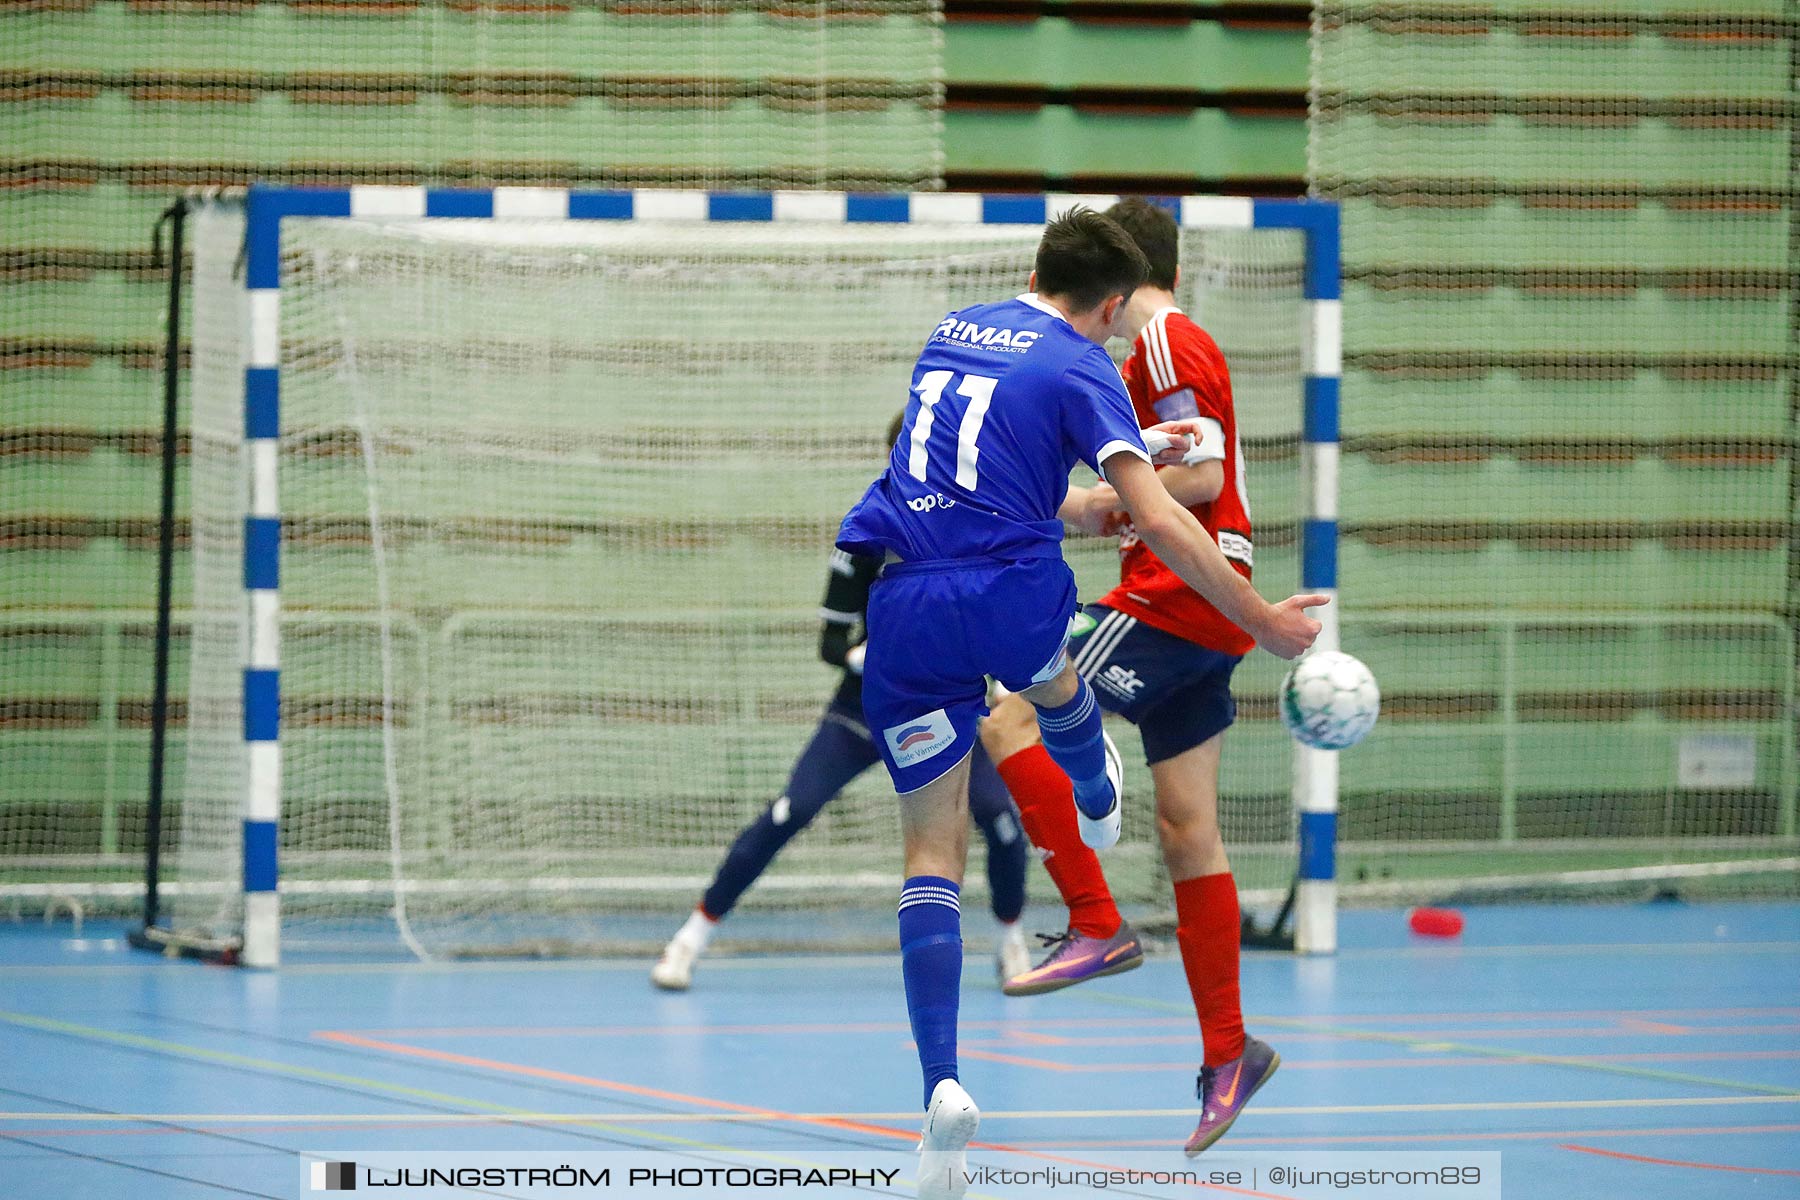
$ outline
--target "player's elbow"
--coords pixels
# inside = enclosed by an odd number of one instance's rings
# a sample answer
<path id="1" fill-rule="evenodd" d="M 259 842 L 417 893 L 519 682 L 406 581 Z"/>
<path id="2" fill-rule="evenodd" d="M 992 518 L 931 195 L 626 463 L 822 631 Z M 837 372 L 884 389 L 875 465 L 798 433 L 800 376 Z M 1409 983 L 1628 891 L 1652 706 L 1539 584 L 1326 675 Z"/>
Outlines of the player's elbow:
<path id="1" fill-rule="evenodd" d="M 1182 511 L 1172 502 L 1146 506 L 1147 511 L 1133 513 L 1133 524 L 1140 537 L 1154 549 L 1161 545 L 1166 545 L 1177 537 Z"/>
<path id="2" fill-rule="evenodd" d="M 1222 464 L 1215 462 L 1201 465 L 1192 484 L 1194 497 L 1192 504 L 1210 503 L 1218 498 L 1224 490 L 1224 475 Z"/>
<path id="3" fill-rule="evenodd" d="M 1223 490 L 1221 486 L 1198 483 L 1186 486 L 1178 491 L 1172 489 L 1171 494 L 1178 503 L 1187 508 L 1213 503 L 1217 499 Z"/>
<path id="4" fill-rule="evenodd" d="M 1185 507 L 1211 503 L 1224 491 L 1224 465 L 1216 459 L 1191 466 L 1167 468 L 1159 477 L 1173 498 Z"/>

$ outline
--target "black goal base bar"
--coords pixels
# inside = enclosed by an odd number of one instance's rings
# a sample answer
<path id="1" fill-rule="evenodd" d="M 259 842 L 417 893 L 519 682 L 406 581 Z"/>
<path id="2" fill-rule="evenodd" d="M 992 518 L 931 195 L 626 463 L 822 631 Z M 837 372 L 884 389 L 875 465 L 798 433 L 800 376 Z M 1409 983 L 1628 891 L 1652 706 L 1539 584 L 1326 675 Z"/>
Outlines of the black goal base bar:
<path id="1" fill-rule="evenodd" d="M 1249 949 L 1292 951 L 1296 948 L 1292 921 L 1297 898 L 1298 877 L 1291 882 L 1281 906 L 1266 924 L 1260 923 L 1253 912 L 1241 911 L 1240 946 Z M 1171 938 L 1175 936 L 1178 919 L 1173 912 L 1165 910 L 1151 915 L 1134 919 L 1132 923 L 1138 934 L 1159 938 Z"/>
<path id="2" fill-rule="evenodd" d="M 169 958 L 179 958 L 217 963 L 223 965 L 238 965 L 241 949 L 241 940 L 233 938 L 214 939 L 178 934 L 160 926 L 145 926 L 128 932 L 128 942 L 134 947 L 158 953 Z"/>
<path id="3" fill-rule="evenodd" d="M 1266 926 L 1260 926 L 1252 912 L 1242 913 L 1240 932 L 1240 945 L 1245 948 L 1293 951 L 1295 947 L 1295 937 L 1292 925 L 1292 917 L 1297 898 L 1298 877 L 1291 884 L 1282 905 Z"/>

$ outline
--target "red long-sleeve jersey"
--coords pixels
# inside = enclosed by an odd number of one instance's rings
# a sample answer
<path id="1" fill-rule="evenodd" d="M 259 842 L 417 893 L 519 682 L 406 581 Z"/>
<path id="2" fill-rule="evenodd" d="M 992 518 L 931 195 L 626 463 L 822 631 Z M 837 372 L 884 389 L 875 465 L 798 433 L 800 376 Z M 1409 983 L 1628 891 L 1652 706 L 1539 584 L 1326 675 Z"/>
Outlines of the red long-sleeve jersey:
<path id="1" fill-rule="evenodd" d="M 1244 469 L 1227 364 L 1215 341 L 1177 308 L 1166 308 L 1156 313 L 1137 338 L 1122 371 L 1141 427 L 1169 420 L 1197 418 L 1208 424 L 1200 446 L 1206 458 L 1221 460 L 1225 484 L 1216 499 L 1190 509 L 1242 576 L 1250 577 L 1252 564 L 1251 528 Z M 1254 647 L 1254 640 L 1181 580 L 1128 526 L 1120 535 L 1121 583 L 1100 602 L 1136 617 L 1142 623 L 1224 654 L 1243 655 Z"/>

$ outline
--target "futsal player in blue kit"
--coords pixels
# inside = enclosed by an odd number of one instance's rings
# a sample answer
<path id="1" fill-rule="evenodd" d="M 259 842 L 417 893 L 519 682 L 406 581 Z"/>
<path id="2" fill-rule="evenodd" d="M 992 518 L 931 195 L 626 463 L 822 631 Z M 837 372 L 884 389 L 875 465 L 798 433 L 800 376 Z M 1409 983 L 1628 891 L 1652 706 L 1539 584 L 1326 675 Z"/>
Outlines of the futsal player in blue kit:
<path id="1" fill-rule="evenodd" d="M 1169 495 L 1153 470 L 1153 461 L 1179 462 L 1197 423 L 1177 421 L 1153 427 L 1167 447 L 1153 460 L 1123 383 L 1102 343 L 1124 332 L 1125 302 L 1149 274 L 1147 259 L 1121 227 L 1099 213 L 1076 207 L 1045 226 L 1026 295 L 951 313 L 933 330 L 915 367 L 904 423 L 886 470 L 845 518 L 836 544 L 847 553 L 880 556 L 886 564 L 870 591 L 863 699 L 865 716 L 900 797 L 905 879 L 898 910 L 907 1006 L 925 1083 L 919 1195 L 932 1200 L 962 1197 L 965 1148 L 979 1126 L 979 1110 L 957 1078 L 956 1029 L 962 956 L 959 897 L 966 847 L 969 762 L 990 676 L 1035 705 L 1044 746 L 1071 780 L 1084 842 L 1101 849 L 1118 840 L 1121 776 L 1092 691 L 1068 662 L 1064 644 L 1077 604 L 1073 575 L 1062 559 L 1060 510 L 1077 460 L 1100 473 L 1117 493 L 1140 535 L 1179 576 L 1267 649 L 1289 659 L 1309 647 L 1320 627 L 1304 610 L 1327 599 L 1304 594 L 1271 606 L 1237 573 L 1196 519 Z"/>
<path id="2" fill-rule="evenodd" d="M 690 987 L 694 968 L 720 924 L 793 837 L 803 830 L 847 785 L 880 759 L 863 717 L 861 672 L 867 645 L 859 635 L 871 585 L 882 565 L 882 558 L 852 555 L 834 551 L 820 615 L 819 658 L 844 672 L 814 734 L 794 764 L 783 793 L 738 834 L 694 910 L 666 946 L 650 973 L 651 982 L 662 990 L 685 991 Z M 970 767 L 969 811 L 986 839 L 990 906 L 997 923 L 996 966 L 1001 983 L 1028 970 L 1031 964 L 1019 920 L 1025 904 L 1028 846 L 1016 806 L 986 754 L 978 746 Z M 891 446 L 900 434 L 902 414 L 894 417 L 883 444 Z"/>

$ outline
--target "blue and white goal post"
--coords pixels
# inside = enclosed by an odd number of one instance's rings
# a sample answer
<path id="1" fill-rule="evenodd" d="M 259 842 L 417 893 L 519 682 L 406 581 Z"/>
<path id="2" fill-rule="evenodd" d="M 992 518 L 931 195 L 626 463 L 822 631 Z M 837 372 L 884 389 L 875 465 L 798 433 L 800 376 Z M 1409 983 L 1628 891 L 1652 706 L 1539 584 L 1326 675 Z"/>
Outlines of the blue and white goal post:
<path id="1" fill-rule="evenodd" d="M 383 186 L 317 188 L 257 186 L 248 189 L 243 282 L 247 290 L 248 358 L 244 374 L 244 435 L 249 487 L 243 542 L 243 579 L 248 625 L 242 687 L 243 728 L 247 766 L 242 816 L 243 963 L 273 967 L 280 958 L 279 824 L 282 810 L 280 595 L 282 519 L 277 476 L 281 429 L 281 326 L 283 229 L 290 222 L 318 218 L 432 218 L 557 221 L 932 223 L 1038 225 L 1079 203 L 1103 209 L 1119 197 L 1086 195 L 856 194 L 814 192 L 725 193 L 673 190 L 584 190 L 505 186 L 489 190 Z M 1305 514 L 1299 533 L 1302 589 L 1331 595 L 1318 647 L 1338 647 L 1337 572 L 1338 411 L 1341 358 L 1339 212 L 1329 201 L 1194 196 L 1161 199 L 1187 228 L 1299 230 L 1306 244 L 1303 293 L 1311 315 L 1304 370 L 1302 468 Z M 1293 788 L 1299 841 L 1296 946 L 1303 953 L 1328 953 L 1336 950 L 1336 754 L 1295 746 Z"/>

